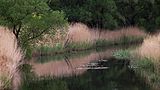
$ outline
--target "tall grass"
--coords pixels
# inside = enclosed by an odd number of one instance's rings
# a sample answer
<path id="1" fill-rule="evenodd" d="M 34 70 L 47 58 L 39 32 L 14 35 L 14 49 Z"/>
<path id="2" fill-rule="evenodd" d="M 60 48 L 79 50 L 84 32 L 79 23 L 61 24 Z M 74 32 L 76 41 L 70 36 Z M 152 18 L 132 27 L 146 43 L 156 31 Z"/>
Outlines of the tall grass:
<path id="1" fill-rule="evenodd" d="M 8 29 L 4 27 L 0 27 L 0 89 L 11 88 L 11 85 L 15 85 L 14 84 L 14 83 L 18 84 L 19 83 L 19 79 L 17 78 L 20 78 L 15 76 L 19 76 L 15 74 L 18 72 L 18 66 L 22 63 L 20 63 L 22 59 L 23 55 L 20 48 L 18 46 L 17 41 L 13 33 L 11 33 Z M 12 83 L 13 81 L 13 84 Z"/>
<path id="2" fill-rule="evenodd" d="M 132 56 L 133 57 L 129 58 L 134 60 L 131 60 L 131 64 L 134 65 L 131 67 L 135 67 L 134 70 L 140 77 L 145 78 L 146 82 L 147 83 L 153 87 L 154 89 L 155 90 L 159 90 L 160 86 L 160 76 L 159 78 L 160 74 L 160 34 L 156 34 L 158 35 L 152 35 L 152 36 L 150 35 L 144 39 L 144 41 L 140 47 L 139 47 L 134 51 L 132 51 Z M 127 58 L 127 54 L 122 54 L 118 52 L 119 57 L 120 56 L 124 55 L 123 57 Z"/>
<path id="3" fill-rule="evenodd" d="M 86 25 L 80 23 L 76 23 L 74 24 L 69 26 L 69 30 L 67 34 L 67 37 L 66 38 L 73 42 L 88 42 L 92 41 L 93 38 L 90 30 Z"/>
<path id="4" fill-rule="evenodd" d="M 142 45 L 138 50 L 139 54 L 142 56 L 147 57 L 151 57 L 157 60 L 160 60 L 160 32 L 159 34 L 154 36 L 150 36 L 144 40 L 143 44 Z"/>
<path id="5" fill-rule="evenodd" d="M 111 30 L 106 30 L 94 29 L 90 28 L 85 25 L 81 23 L 76 23 L 74 24 L 69 26 L 69 31 L 68 31 L 65 43 L 79 42 L 92 43 L 96 43 L 98 41 L 103 41 L 103 42 L 107 41 L 108 43 L 108 41 L 115 42 L 119 42 L 117 43 L 121 42 L 126 41 L 127 38 L 128 43 L 133 42 L 131 41 L 135 41 L 142 38 L 146 36 L 146 33 L 144 31 L 137 27 L 129 27 L 123 28 L 119 30 L 109 31 Z"/>
<path id="6" fill-rule="evenodd" d="M 93 29 L 89 28 L 85 25 L 81 23 L 76 23 L 74 24 L 69 26 L 69 30 L 68 32 L 67 39 L 70 39 L 70 41 L 77 42 L 91 42 L 97 40 L 109 40 L 111 41 L 116 40 L 120 38 L 125 36 L 128 37 L 144 37 L 146 35 L 144 31 L 137 27 L 126 27 L 119 30 L 115 30 L 113 31 L 107 30 Z"/>
<path id="7" fill-rule="evenodd" d="M 144 37 L 146 34 L 144 31 L 137 27 L 132 27 L 134 26 L 130 27 L 126 27 L 116 30 L 110 31 L 112 30 L 100 30 L 92 29 L 93 38 L 95 36 L 96 39 L 101 39 L 110 40 L 114 41 L 112 40 L 116 40 L 120 38 L 125 36 L 126 37 L 134 37 L 132 36 L 137 37 Z"/>
<path id="8" fill-rule="evenodd" d="M 154 63 L 155 71 L 154 72 L 159 75 L 160 75 L 160 32 L 159 34 L 152 36 L 147 36 L 149 37 L 145 39 L 141 47 L 139 49 L 138 47 L 137 53 L 142 57 L 152 58 L 150 60 Z M 156 80 L 159 80 L 159 87 L 160 85 L 160 79 L 158 76 L 159 79 Z"/>
<path id="9" fill-rule="evenodd" d="M 36 44 L 40 47 L 49 47 L 51 48 L 49 49 L 41 50 L 45 48 L 38 48 L 38 53 L 40 49 L 42 53 L 43 51 L 44 53 L 48 51 L 51 52 L 51 50 L 54 50 L 53 53 L 55 52 L 55 49 L 50 49 L 53 48 L 57 48 L 57 45 L 61 45 L 63 46 L 62 49 L 59 50 L 62 52 L 66 51 L 79 50 L 85 50 L 98 47 L 113 45 L 118 44 L 127 44 L 139 42 L 143 41 L 143 39 L 146 35 L 147 34 L 140 29 L 141 28 L 135 27 L 129 27 L 123 28 L 119 30 L 109 31 L 111 30 L 102 30 L 98 29 L 90 28 L 85 25 L 81 23 L 70 24 L 67 30 L 63 30 L 66 32 L 62 34 L 58 29 L 58 33 L 55 33 L 54 37 L 51 37 L 47 35 L 40 41 Z M 62 38 L 60 39 L 56 39 L 56 37 Z M 65 50 L 66 48 L 68 50 Z M 64 50 L 62 50 L 63 48 Z"/>
<path id="10" fill-rule="evenodd" d="M 160 86 L 160 72 L 158 72 L 158 69 L 159 67 L 155 62 L 153 58 L 149 58 L 148 56 L 142 57 L 143 56 L 139 57 L 136 52 L 136 55 L 135 52 L 131 50 L 132 51 L 128 50 L 130 51 L 126 50 L 120 50 L 115 52 L 114 51 L 113 55 L 115 58 L 120 59 L 130 60 L 130 66 L 128 67 L 132 68 L 132 71 L 133 69 L 137 77 L 139 77 L 143 80 L 145 80 L 145 83 L 151 86 L 153 90 L 159 90 Z"/>

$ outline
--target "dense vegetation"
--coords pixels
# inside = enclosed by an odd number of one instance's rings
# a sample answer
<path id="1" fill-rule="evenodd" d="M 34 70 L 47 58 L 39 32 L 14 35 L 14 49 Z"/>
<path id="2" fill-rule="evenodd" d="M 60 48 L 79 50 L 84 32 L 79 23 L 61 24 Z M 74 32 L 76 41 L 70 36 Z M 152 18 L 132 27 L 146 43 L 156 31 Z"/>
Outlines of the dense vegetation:
<path id="1" fill-rule="evenodd" d="M 8 27 L 14 34 L 19 42 L 19 45 L 23 47 L 24 49 L 29 50 L 30 43 L 33 43 L 34 39 L 36 39 L 42 36 L 47 33 L 50 33 L 55 30 L 52 29 L 54 29 L 65 24 L 66 22 L 64 14 L 62 11 L 55 11 L 51 10 L 51 9 L 46 2 L 46 0 L 0 0 L 0 25 Z"/>
<path id="2" fill-rule="evenodd" d="M 43 89 L 73 90 L 77 89 L 94 90 L 115 89 L 118 87 L 122 89 L 121 86 L 125 89 L 132 88 L 137 90 L 138 89 L 147 88 L 144 90 L 150 90 L 150 87 L 158 90 L 160 87 L 160 40 L 160 35 L 158 30 L 160 25 L 160 0 L 0 0 L 0 72 L 0 89 L 11 90 L 9 89 L 18 90 L 18 88 L 25 90 L 32 89 Z M 57 69 L 56 72 L 63 71 L 63 75 L 66 76 L 65 71 L 70 73 L 70 67 L 72 75 L 79 69 L 84 69 L 85 73 L 82 75 L 76 74 L 77 76 L 58 78 L 51 74 L 53 70 Z M 118 49 L 108 50 L 103 53 L 99 51 L 99 48 L 105 50 L 105 48 L 109 48 L 117 46 L 123 50 L 116 51 Z M 79 51 L 86 51 L 90 52 L 94 49 L 96 49 L 93 53 L 86 57 L 82 54 L 80 55 Z M 126 49 L 125 50 L 120 46 L 129 46 L 135 44 L 137 48 L 133 47 L 134 50 Z M 50 73 L 45 75 L 45 72 L 40 78 L 36 70 L 41 72 L 46 71 Z M 29 56 L 35 58 L 34 56 L 38 57 L 37 61 L 34 65 L 34 60 L 29 61 Z M 156 34 L 151 35 L 144 31 L 155 32 Z M 62 62 L 56 62 L 55 58 L 60 61 L 62 58 Z M 52 56 L 48 58 L 42 56 Z M 38 69 L 34 67 L 38 64 Z M 50 58 L 55 55 L 57 57 Z M 76 56 L 76 60 L 72 59 Z M 23 60 L 28 60 L 27 63 Z M 139 43 L 143 43 L 140 46 Z M 81 59 L 78 57 L 84 57 Z M 99 52 L 101 53 L 94 53 Z"/>
<path id="3" fill-rule="evenodd" d="M 89 26 L 99 28 L 107 28 L 113 29 L 126 26 L 137 26 L 142 27 L 146 29 L 151 32 L 158 28 L 159 28 L 160 22 L 160 10 L 159 12 L 160 6 L 160 1 L 158 0 L 50 0 L 48 3 L 50 7 L 54 10 L 61 10 L 65 12 L 69 22 L 82 22 L 88 25 Z"/>

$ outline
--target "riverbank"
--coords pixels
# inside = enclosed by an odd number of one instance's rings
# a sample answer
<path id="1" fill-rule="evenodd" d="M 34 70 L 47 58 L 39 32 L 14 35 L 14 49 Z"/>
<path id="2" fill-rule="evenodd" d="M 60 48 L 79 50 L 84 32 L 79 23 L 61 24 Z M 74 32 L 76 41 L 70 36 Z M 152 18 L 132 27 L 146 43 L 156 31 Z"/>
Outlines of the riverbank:
<path id="1" fill-rule="evenodd" d="M 70 25 L 66 33 L 66 35 L 60 34 L 60 32 L 59 31 L 56 35 L 55 33 L 55 37 L 47 37 L 47 36 L 42 40 L 37 43 L 33 52 L 32 56 L 39 56 L 52 55 L 66 53 L 80 51 L 92 49 L 100 47 L 106 47 L 117 45 L 121 45 L 138 43 L 142 43 L 144 38 L 147 34 L 140 29 L 136 27 L 131 27 L 123 28 L 119 30 L 112 31 L 104 30 L 99 30 L 91 28 L 89 28 L 85 25 L 80 23 L 77 23 L 73 25 Z M 56 37 L 57 39 L 54 38 Z"/>
<path id="2" fill-rule="evenodd" d="M 61 44 L 60 43 L 55 46 L 56 47 L 41 46 L 36 48 L 32 55 L 33 56 L 49 56 L 59 54 L 69 53 L 81 51 L 94 49 L 97 48 L 101 48 L 114 46 L 129 45 L 138 43 L 142 43 L 143 41 L 143 37 L 123 37 L 118 40 L 114 41 L 101 40 L 97 40 L 96 43 L 85 43 L 87 42 L 79 43 L 71 43 L 66 46 L 68 47 L 65 47 Z"/>
<path id="3" fill-rule="evenodd" d="M 159 44 L 160 40 L 160 34 L 153 36 L 151 36 L 147 37 L 142 44 L 142 45 L 135 50 L 124 50 L 116 51 L 113 55 L 114 57 L 124 59 L 131 60 L 131 69 L 132 67 L 137 76 L 143 78 L 149 86 L 150 85 L 153 89 L 154 90 L 159 90 L 160 86 L 160 76 L 159 78 L 160 74 L 160 46 L 159 48 L 160 42 Z"/>
<path id="4" fill-rule="evenodd" d="M 160 74 L 158 69 L 159 67 L 157 66 L 158 62 L 156 65 L 153 58 L 142 57 L 138 57 L 138 56 L 133 54 L 133 52 L 131 55 L 130 51 L 126 50 L 122 50 L 120 51 L 115 52 L 114 57 L 116 57 L 116 59 L 120 59 L 119 58 L 121 59 L 130 60 L 130 69 L 131 67 L 134 71 L 137 77 L 139 77 L 143 80 L 144 80 L 146 84 L 148 84 L 152 89 L 150 90 L 159 90 L 160 86 L 160 76 L 159 78 Z"/>

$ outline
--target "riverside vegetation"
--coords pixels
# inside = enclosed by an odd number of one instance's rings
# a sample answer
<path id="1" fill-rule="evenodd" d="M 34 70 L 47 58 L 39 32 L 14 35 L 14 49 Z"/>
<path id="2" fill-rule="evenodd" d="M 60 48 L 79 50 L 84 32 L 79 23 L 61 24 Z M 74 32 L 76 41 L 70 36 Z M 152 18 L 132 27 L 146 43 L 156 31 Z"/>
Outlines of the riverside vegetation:
<path id="1" fill-rule="evenodd" d="M 107 31 L 109 32 L 101 31 L 104 33 L 96 33 L 98 32 L 93 30 L 93 31 L 86 26 L 82 24 L 77 23 L 77 24 L 69 26 L 69 30 L 66 35 L 59 37 L 60 39 L 54 44 L 50 42 L 46 42 L 46 40 L 50 39 L 53 40 L 50 38 L 45 38 L 41 39 L 36 43 L 36 47 L 43 47 L 39 49 L 39 51 L 44 53 L 44 55 L 51 55 L 61 53 L 65 53 L 70 51 L 73 52 L 77 52 L 82 50 L 86 50 L 101 47 L 105 47 L 105 46 L 109 47 L 111 45 L 123 45 L 130 44 L 130 45 L 135 43 L 144 42 L 135 50 L 130 49 L 128 50 L 122 50 L 114 52 L 113 55 L 116 59 L 126 60 L 130 60 L 131 61 L 131 65 L 130 65 L 133 69 L 137 76 L 142 78 L 146 81 L 145 83 L 151 86 L 153 89 L 158 90 L 160 81 L 159 74 L 160 74 L 159 67 L 159 34 L 155 36 L 145 35 L 147 34 L 137 28 L 133 27 L 126 28 L 119 31 Z M 23 54 L 17 44 L 16 37 L 6 28 L 2 27 L 1 30 L 2 34 L 1 35 L 1 42 L 4 42 L 1 46 L 1 51 L 5 51 L 3 55 L 1 52 L 2 57 L 1 61 L 5 61 L 3 65 L 7 66 L 11 66 L 11 68 L 3 68 L 9 71 L 5 73 L 7 74 L 6 75 L 2 75 L 1 82 L 1 88 L 19 88 L 18 83 L 21 83 L 21 78 L 18 79 L 19 71 L 18 67 L 23 63 L 21 61 L 23 57 Z M 25 85 L 29 85 L 34 82 L 37 83 L 36 85 L 41 82 L 40 78 L 34 77 L 35 75 L 31 73 L 30 72 L 30 68 L 28 71 L 29 66 L 24 64 L 22 68 L 21 68 L 24 73 L 24 78 L 24 82 L 28 82 L 23 84 L 22 83 L 23 88 L 29 88 L 24 86 Z M 52 82 L 53 79 L 56 83 L 52 83 L 54 84 L 58 83 L 62 83 L 62 89 L 66 88 L 66 90 L 67 90 L 67 86 L 63 85 L 63 81 L 67 79 L 62 80 L 50 77 L 49 76 L 48 80 Z M 10 49 L 8 49 L 4 40 L 11 41 L 10 46 L 11 44 Z M 48 45 L 48 49 L 44 49 L 47 51 L 43 51 L 43 50 L 44 46 L 39 46 L 42 45 Z M 10 55 L 12 56 L 13 60 L 11 59 L 11 61 L 7 62 L 9 59 L 6 58 L 11 58 L 9 56 Z M 27 77 L 32 77 L 29 81 L 25 79 L 25 78 L 29 78 Z M 82 32 L 84 36 L 78 35 L 82 31 L 84 32 Z M 44 78 L 44 83 L 47 78 L 45 76 Z M 96 34 L 100 35 L 97 37 L 94 35 Z M 28 72 L 27 76 L 25 75 L 26 71 Z M 13 56 L 17 59 L 14 59 L 12 55 L 15 55 Z M 60 88 L 59 86 L 57 87 L 53 87 L 56 88 Z M 53 44 L 52 48 L 50 46 Z M 46 61 L 42 61 L 40 62 L 44 62 Z M 14 83 L 12 82 L 16 82 L 16 84 Z M 44 43 L 43 40 L 45 40 L 45 41 Z M 13 52 L 9 51 L 12 50 Z M 6 53 L 11 52 L 8 54 Z M 114 35 L 115 37 L 112 36 Z M 9 36 L 7 37 L 4 36 Z M 3 38 L 5 37 L 6 39 Z M 66 38 L 63 37 L 68 37 Z M 145 38 L 144 40 L 142 39 Z M 36 79 L 37 78 L 37 82 Z"/>
<path id="2" fill-rule="evenodd" d="M 130 89 L 137 90 L 158 90 L 160 85 L 160 36 L 159 32 L 160 20 L 160 1 L 158 0 L 65 0 L 67 1 L 61 0 L 0 0 L 0 90 L 30 90 L 45 89 L 52 90 L 50 89 L 61 90 L 96 90 L 115 89 L 120 88 L 126 90 Z M 114 46 L 134 45 L 132 44 L 141 44 L 131 49 L 113 50 L 109 50 L 105 52 L 96 53 L 99 49 L 110 48 Z M 59 71 L 55 74 L 60 73 L 61 68 L 65 70 L 63 73 L 67 73 L 71 72 L 71 76 L 65 77 L 61 77 L 51 76 L 52 70 Z M 80 67 L 84 73 L 80 75 L 73 75 L 77 70 L 75 66 L 79 65 L 88 67 Z M 59 58 L 58 55 L 63 57 L 62 61 L 55 61 L 51 62 L 52 58 L 47 60 L 45 56 L 50 56 L 55 58 Z M 41 74 L 50 70 L 49 75 L 40 77 L 36 74 L 36 70 Z M 73 58 L 84 52 L 82 51 L 93 52 L 92 54 L 87 54 L 88 56 L 83 55 L 75 59 Z M 45 59 L 35 63 L 34 60 L 27 60 L 30 58 L 42 58 L 43 55 Z M 39 65 L 38 69 L 33 65 Z M 99 68 L 103 68 L 103 70 L 99 70 Z M 44 67 L 50 67 L 48 68 L 42 68 Z"/>
<path id="3" fill-rule="evenodd" d="M 58 53 L 64 53 L 68 52 L 85 50 L 92 49 L 99 47 L 103 47 L 115 45 L 121 45 L 137 43 L 139 42 L 139 43 L 143 41 L 143 39 L 146 35 L 146 33 L 142 30 L 138 29 L 140 28 L 134 27 L 123 28 L 120 30 L 110 31 L 102 30 L 98 30 L 89 28 L 85 25 L 81 23 L 75 23 L 77 24 L 70 25 L 68 29 L 68 30 L 62 32 L 58 32 L 53 36 L 47 36 L 47 35 L 41 40 L 37 42 L 37 48 L 34 53 L 33 51 L 33 55 L 47 55 L 45 54 L 52 55 Z M 62 34 L 67 34 L 65 35 Z"/>
<path id="4" fill-rule="evenodd" d="M 21 81 L 19 75 L 19 66 L 22 64 L 23 56 L 24 55 L 20 47 L 18 47 L 18 44 L 16 38 L 13 33 L 12 33 L 7 29 L 9 28 L 1 27 L 0 28 L 0 89 L 11 89 L 11 87 L 16 90 L 17 89 L 19 88 L 15 86 L 19 86 L 17 85 L 21 83 Z"/>
<path id="5" fill-rule="evenodd" d="M 135 50 L 120 50 L 116 52 L 113 53 L 113 55 L 115 58 L 126 59 L 126 60 L 130 59 L 131 61 L 131 66 L 137 74 L 139 76 L 145 79 L 145 80 L 154 90 L 158 90 L 160 87 L 160 76 L 159 78 L 160 72 L 160 46 L 159 48 L 160 44 L 160 34 L 153 36 L 148 36 L 144 41 L 140 47 L 139 47 Z"/>

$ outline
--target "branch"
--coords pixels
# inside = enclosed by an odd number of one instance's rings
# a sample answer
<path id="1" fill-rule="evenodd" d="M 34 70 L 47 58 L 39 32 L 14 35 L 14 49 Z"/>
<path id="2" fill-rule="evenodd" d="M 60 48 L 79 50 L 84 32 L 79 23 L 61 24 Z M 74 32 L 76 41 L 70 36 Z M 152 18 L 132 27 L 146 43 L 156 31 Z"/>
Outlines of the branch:
<path id="1" fill-rule="evenodd" d="M 33 36 L 29 38 L 25 41 L 24 40 L 24 44 L 29 41 L 41 36 L 43 33 L 47 31 L 46 29 L 44 30 L 37 35 Z"/>
<path id="2" fill-rule="evenodd" d="M 20 23 L 18 29 L 16 29 L 16 38 L 18 39 L 19 38 L 19 34 L 22 26 L 22 23 Z"/>

